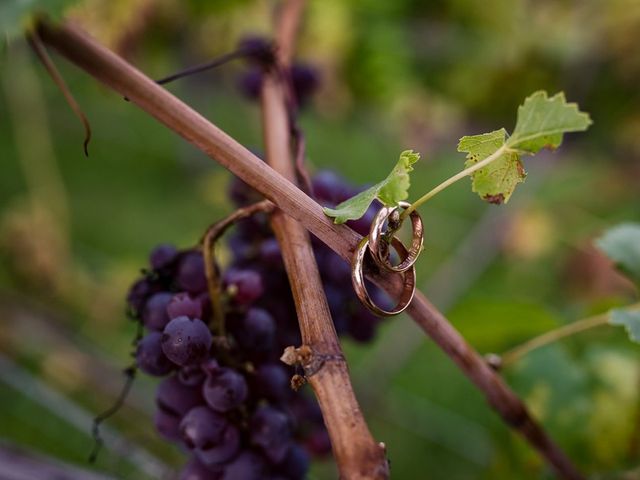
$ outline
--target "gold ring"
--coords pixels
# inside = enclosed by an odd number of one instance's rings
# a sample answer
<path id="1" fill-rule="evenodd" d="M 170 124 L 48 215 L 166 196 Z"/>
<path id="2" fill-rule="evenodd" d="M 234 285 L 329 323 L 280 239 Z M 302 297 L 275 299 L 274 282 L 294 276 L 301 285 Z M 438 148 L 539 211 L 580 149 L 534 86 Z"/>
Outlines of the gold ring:
<path id="1" fill-rule="evenodd" d="M 365 236 L 354 253 L 352 264 L 352 281 L 355 292 L 362 303 L 375 314 L 381 316 L 392 316 L 403 312 L 410 304 L 414 296 L 416 284 L 415 266 L 412 265 L 403 272 L 403 289 L 400 300 L 393 310 L 385 310 L 376 305 L 371 299 L 366 288 L 363 271 L 365 253 L 368 251 L 369 239 Z M 404 261 L 409 253 L 400 240 L 394 236 L 392 240 L 392 245 Z"/>
<path id="2" fill-rule="evenodd" d="M 378 213 L 372 223 L 369 234 L 369 249 L 374 260 L 379 266 L 389 271 L 399 273 L 408 270 L 416 261 L 422 250 L 424 234 L 424 229 L 421 217 L 415 210 L 410 213 L 410 217 L 412 224 L 412 244 L 406 256 L 400 264 L 393 266 L 388 259 L 388 250 L 385 245 L 384 250 L 381 250 L 381 239 L 383 232 L 384 224 L 392 213 L 400 208 L 406 209 L 411 205 L 407 202 L 399 202 L 399 206 L 389 207 L 383 207 Z"/>

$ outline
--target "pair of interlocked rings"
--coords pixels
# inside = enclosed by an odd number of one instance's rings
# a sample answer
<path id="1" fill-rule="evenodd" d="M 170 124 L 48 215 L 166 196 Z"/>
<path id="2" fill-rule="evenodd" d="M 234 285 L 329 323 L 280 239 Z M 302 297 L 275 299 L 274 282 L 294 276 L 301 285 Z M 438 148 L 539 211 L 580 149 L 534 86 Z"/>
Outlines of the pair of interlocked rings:
<path id="1" fill-rule="evenodd" d="M 409 250 L 393 233 L 389 241 L 389 234 L 385 232 L 385 225 L 390 229 L 394 213 L 396 217 L 400 209 L 407 209 L 411 205 L 406 202 L 399 202 L 399 206 L 384 207 L 379 211 L 371 225 L 369 236 L 362 239 L 354 253 L 352 264 L 352 281 L 355 292 L 362 303 L 375 314 L 381 316 L 390 316 L 398 314 L 405 310 L 411 302 L 415 293 L 416 274 L 414 265 L 422 249 L 423 244 L 424 230 L 421 216 L 415 211 L 410 212 L 410 217 L 412 224 L 412 242 Z M 368 251 L 378 267 L 387 272 L 403 274 L 403 289 L 397 304 L 392 310 L 386 310 L 376 305 L 370 297 L 366 288 L 363 269 L 365 255 Z M 389 246 L 393 247 L 400 258 L 399 265 L 393 265 L 389 257 Z"/>

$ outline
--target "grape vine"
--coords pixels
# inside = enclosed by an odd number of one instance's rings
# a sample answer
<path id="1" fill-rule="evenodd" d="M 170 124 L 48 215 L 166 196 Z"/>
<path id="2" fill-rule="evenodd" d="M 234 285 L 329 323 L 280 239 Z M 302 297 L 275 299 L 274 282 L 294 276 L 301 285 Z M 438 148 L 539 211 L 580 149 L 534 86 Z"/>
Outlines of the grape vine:
<path id="1" fill-rule="evenodd" d="M 310 455 L 326 455 L 330 450 L 329 439 L 316 402 L 307 392 L 293 392 L 289 381 L 297 370 L 278 361 L 286 347 L 301 344 L 295 308 L 278 244 L 268 226 L 267 214 L 257 213 L 237 222 L 235 232 L 229 236 L 228 247 L 234 256 L 222 273 L 220 293 L 226 336 L 213 335 L 216 330 L 202 249 L 178 250 L 170 245 L 160 245 L 151 252 L 149 269 L 131 288 L 128 297 L 130 315 L 143 324 L 147 332 L 137 345 L 136 362 L 139 369 L 152 376 L 165 377 L 156 390 L 155 428 L 167 440 L 186 447 L 192 454 L 180 478 L 192 480 L 211 478 L 232 479 L 272 478 L 275 474 L 292 479 L 305 478 Z M 314 247 L 337 332 L 363 343 L 375 335 L 378 319 L 361 305 L 349 287 L 350 271 L 338 256 L 320 242 L 315 242 Z M 334 205 L 353 195 L 354 189 L 332 172 L 322 172 L 314 179 L 313 186 L 319 200 L 328 205 Z M 261 197 L 241 180 L 234 179 L 228 192 L 238 208 L 245 207 Z M 355 229 L 366 230 L 366 221 L 353 224 Z M 375 290 L 380 302 L 388 301 L 380 290 Z"/>

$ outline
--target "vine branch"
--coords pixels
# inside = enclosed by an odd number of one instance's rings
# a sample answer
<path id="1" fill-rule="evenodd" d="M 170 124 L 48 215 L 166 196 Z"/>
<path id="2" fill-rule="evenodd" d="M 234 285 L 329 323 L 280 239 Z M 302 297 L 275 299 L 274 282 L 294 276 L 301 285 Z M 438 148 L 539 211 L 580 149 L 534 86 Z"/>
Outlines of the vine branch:
<path id="1" fill-rule="evenodd" d="M 348 479 L 386 479 L 389 475 L 384 446 L 376 443 L 369 430 L 354 393 L 346 364 L 334 326 L 308 233 L 303 226 L 279 209 L 271 214 L 271 225 L 280 246 L 295 304 L 304 348 L 309 351 L 310 358 L 306 363 L 313 365 L 316 359 L 332 358 L 313 371 L 305 368 L 305 372 L 319 402 L 341 478 Z M 292 93 L 290 82 L 282 73 L 288 71 L 285 66 L 289 64 L 294 51 L 295 39 L 305 0 L 287 0 L 281 4 L 276 31 L 278 68 L 272 69 L 265 74 L 261 95 L 262 119 L 266 159 L 267 163 L 291 182 L 295 182 L 296 177 L 292 152 L 289 103 L 289 97 Z"/>
<path id="2" fill-rule="evenodd" d="M 269 199 L 288 215 L 296 220 L 349 263 L 361 237 L 346 225 L 335 225 L 323 212 L 322 207 L 289 181 L 228 135 L 128 63 L 75 27 L 68 24 L 57 25 L 41 21 L 37 26 L 41 39 L 88 73 L 137 105 L 159 121 L 194 145 Z M 435 307 L 418 291 L 408 310 L 413 319 L 460 368 L 471 381 L 482 391 L 490 405 L 543 456 L 561 477 L 570 480 L 583 480 L 583 476 L 537 422 L 533 419 L 522 401 Z M 384 276 L 373 270 L 368 272 L 370 278 L 396 299 L 401 292 L 402 286 L 396 276 Z"/>
<path id="3" fill-rule="evenodd" d="M 604 313 L 596 315 L 573 322 L 535 337 L 505 352 L 500 358 L 500 368 L 505 368 L 513 364 L 532 351 L 565 338 L 584 331 L 601 326 L 607 325 L 610 317 L 610 312 L 604 312 Z M 635 303 L 625 308 L 634 309 L 640 308 L 640 303 Z"/>

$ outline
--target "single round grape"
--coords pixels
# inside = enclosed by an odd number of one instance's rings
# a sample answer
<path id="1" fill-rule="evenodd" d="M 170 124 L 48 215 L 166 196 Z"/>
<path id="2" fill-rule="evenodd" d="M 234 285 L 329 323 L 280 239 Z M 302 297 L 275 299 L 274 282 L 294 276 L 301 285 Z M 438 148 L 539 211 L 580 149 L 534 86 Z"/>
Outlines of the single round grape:
<path id="1" fill-rule="evenodd" d="M 144 308 L 146 302 L 150 295 L 159 290 L 159 286 L 155 284 L 147 278 L 142 278 L 133 284 L 129 290 L 127 297 L 127 303 L 134 313 L 137 316 L 141 314 Z"/>
<path id="2" fill-rule="evenodd" d="M 252 444 L 260 447 L 262 451 L 271 462 L 278 463 L 284 459 L 291 445 L 291 438 L 292 434 L 289 419 L 287 415 L 281 411 L 271 406 L 264 405 L 259 407 L 252 417 L 250 427 L 250 436 Z"/>
<path id="3" fill-rule="evenodd" d="M 266 475 L 266 463 L 260 456 L 253 452 L 249 451 L 245 451 L 241 453 L 225 467 L 224 472 L 222 476 L 222 480 L 263 480 Z"/>
<path id="4" fill-rule="evenodd" d="M 152 295 L 148 300 L 145 305 L 142 318 L 146 327 L 152 330 L 162 331 L 170 319 L 167 313 L 167 307 L 173 296 L 170 292 L 160 292 Z"/>
<path id="5" fill-rule="evenodd" d="M 202 392 L 207 403 L 213 410 L 224 413 L 237 407 L 248 398 L 248 387 L 245 379 L 241 374 L 230 368 L 223 367 L 215 370 L 209 374 L 203 386 Z"/>
<path id="6" fill-rule="evenodd" d="M 325 274 L 326 280 L 345 291 L 346 290 L 345 294 L 349 293 L 351 289 L 346 289 L 343 287 L 351 282 L 351 269 L 350 264 L 337 255 L 330 251 L 330 254 L 325 257 L 324 261 L 326 262 L 323 266 L 323 271 Z"/>
<path id="7" fill-rule="evenodd" d="M 268 311 L 261 308 L 253 307 L 248 310 L 244 317 L 239 323 L 240 328 L 233 328 L 234 336 L 242 348 L 248 351 L 262 351 L 269 350 L 274 346 L 276 334 L 276 325 L 274 319 Z"/>
<path id="8" fill-rule="evenodd" d="M 236 206 L 241 207 L 254 203 L 260 200 L 262 197 L 254 188 L 250 186 L 238 177 L 233 176 L 229 184 L 227 191 L 229 196 Z M 240 220 L 237 225 L 245 224 L 245 220 Z"/>
<path id="9" fill-rule="evenodd" d="M 253 241 L 249 240 L 241 235 L 236 234 L 230 236 L 228 241 L 228 245 L 232 252 L 235 258 L 249 259 L 254 257 L 254 246 Z"/>
<path id="10" fill-rule="evenodd" d="M 202 254 L 196 251 L 190 251 L 182 257 L 178 266 L 177 275 L 177 283 L 180 288 L 191 293 L 197 294 L 207 289 L 204 260 Z"/>
<path id="11" fill-rule="evenodd" d="M 273 44 L 266 38 L 258 36 L 248 36 L 241 39 L 238 44 L 238 49 L 244 53 L 249 61 L 264 67 L 271 65 L 275 61 Z"/>
<path id="12" fill-rule="evenodd" d="M 256 371 L 254 381 L 256 394 L 274 402 L 281 402 L 291 395 L 290 378 L 290 374 L 285 367 L 277 364 L 264 364 L 259 366 Z"/>
<path id="13" fill-rule="evenodd" d="M 172 296 L 166 307 L 166 312 L 168 316 L 168 319 L 173 319 L 182 316 L 186 316 L 190 318 L 202 318 L 202 304 L 200 300 L 192 298 L 186 291 Z"/>
<path id="14" fill-rule="evenodd" d="M 199 319 L 191 319 L 185 316 L 181 316 L 170 321 L 165 328 L 162 335 L 162 350 L 169 359 L 180 366 L 194 365 L 203 361 L 208 357 L 209 352 L 212 342 L 212 336 L 207 326 Z"/>
<path id="15" fill-rule="evenodd" d="M 239 429 L 230 424 L 224 431 L 218 443 L 207 445 L 193 449 L 196 456 L 208 469 L 219 469 L 223 463 L 228 461 L 239 451 L 241 440 Z"/>
<path id="16" fill-rule="evenodd" d="M 177 256 L 178 252 L 174 245 L 166 244 L 162 244 L 155 247 L 152 251 L 149 259 L 151 266 L 154 270 L 159 270 L 169 265 Z"/>
<path id="17" fill-rule="evenodd" d="M 162 410 L 156 410 L 154 414 L 154 423 L 156 430 L 162 437 L 171 442 L 180 442 L 182 438 L 180 431 L 180 425 L 181 417 L 173 415 Z"/>
<path id="18" fill-rule="evenodd" d="M 377 324 L 379 323 L 379 318 L 375 316 L 372 312 L 363 308 L 359 308 L 352 316 L 348 329 L 349 333 L 354 340 L 361 342 L 368 342 L 375 336 Z"/>
<path id="19" fill-rule="evenodd" d="M 319 428 L 314 432 L 306 439 L 305 444 L 307 448 L 313 455 L 320 456 L 325 456 L 330 454 L 332 449 L 330 438 L 327 431 L 323 425 L 323 428 Z"/>
<path id="20" fill-rule="evenodd" d="M 206 375 L 200 365 L 189 365 L 179 369 L 177 373 L 177 379 L 184 385 L 190 387 L 198 387 L 202 385 L 206 377 Z"/>
<path id="21" fill-rule="evenodd" d="M 226 418 L 205 406 L 197 406 L 190 410 L 182 419 L 180 423 L 180 429 L 181 435 L 186 445 L 192 449 L 199 448 L 197 449 L 207 448 L 213 445 L 218 445 L 223 437 L 223 433 L 229 424 Z"/>
<path id="22" fill-rule="evenodd" d="M 314 194 L 321 203 L 335 206 L 351 196 L 352 190 L 340 176 L 334 172 L 329 170 L 319 172 L 313 177 L 312 183 Z"/>
<path id="23" fill-rule="evenodd" d="M 246 98 L 250 100 L 256 100 L 259 98 L 264 76 L 261 68 L 255 67 L 248 69 L 237 77 L 236 84 L 241 94 Z"/>
<path id="24" fill-rule="evenodd" d="M 200 388 L 186 386 L 179 381 L 178 377 L 174 375 L 163 380 L 158 386 L 156 393 L 156 403 L 160 410 L 171 414 L 176 417 L 180 418 L 194 407 L 205 403 L 201 393 Z"/>
<path id="25" fill-rule="evenodd" d="M 311 96 L 318 88 L 320 85 L 320 78 L 318 70 L 314 67 L 308 64 L 296 63 L 291 67 L 290 74 L 295 94 L 299 105 L 304 105 Z"/>
<path id="26" fill-rule="evenodd" d="M 136 353 L 136 362 L 138 367 L 147 374 L 155 376 L 162 376 L 168 374 L 176 366 L 164 355 L 161 344 L 162 338 L 162 334 L 158 332 L 150 332 L 140 340 L 137 346 Z"/>
<path id="27" fill-rule="evenodd" d="M 227 271 L 224 276 L 224 283 L 228 291 L 232 294 L 234 302 L 241 305 L 247 305 L 252 303 L 256 300 L 263 294 L 264 290 L 262 279 L 259 273 L 253 270 L 247 270 L 233 269 Z"/>
<path id="28" fill-rule="evenodd" d="M 283 461 L 278 466 L 278 470 L 291 480 L 305 480 L 310 464 L 310 458 L 309 454 L 305 449 L 298 445 L 292 445 Z"/>
<path id="29" fill-rule="evenodd" d="M 278 241 L 274 238 L 266 238 L 261 244 L 259 249 L 260 261 L 264 262 L 264 264 L 271 266 L 281 266 L 283 261 L 280 247 Z"/>
<path id="30" fill-rule="evenodd" d="M 192 457 L 182 470 L 180 475 L 179 480 L 220 480 L 222 473 L 220 472 L 213 472 L 204 466 L 196 457 Z"/>

